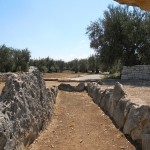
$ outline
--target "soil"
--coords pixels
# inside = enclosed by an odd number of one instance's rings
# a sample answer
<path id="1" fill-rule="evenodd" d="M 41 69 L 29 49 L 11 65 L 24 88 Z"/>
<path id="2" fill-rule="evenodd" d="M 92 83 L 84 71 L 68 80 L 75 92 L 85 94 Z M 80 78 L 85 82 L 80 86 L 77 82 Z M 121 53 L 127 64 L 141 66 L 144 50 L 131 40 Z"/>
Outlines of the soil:
<path id="1" fill-rule="evenodd" d="M 91 98 L 87 94 L 86 92 L 79 93 L 59 91 L 58 94 L 54 111 L 54 114 L 50 123 L 45 130 L 40 133 L 38 138 L 36 139 L 34 143 L 29 146 L 28 150 L 52 150 L 50 149 L 59 150 L 118 150 L 133 150 L 137 149 L 123 134 L 122 132 L 117 129 L 113 123 L 109 118 L 97 105 L 93 103 Z M 150 104 L 150 81 L 142 81 L 142 83 L 138 82 L 134 83 L 130 81 L 124 82 L 120 80 L 118 81 L 123 84 L 126 91 L 130 98 L 136 98 L 146 102 L 146 103 Z M 81 76 L 84 74 L 65 73 L 61 73 L 63 74 L 57 73 L 55 74 L 45 74 L 44 77 L 47 78 L 68 78 Z M 102 85 L 102 89 L 106 89 L 109 86 L 113 86 L 118 80 L 104 80 L 104 85 Z M 53 81 L 46 81 L 46 86 L 48 87 L 54 85 L 59 85 L 61 82 Z M 5 83 L 0 82 L 0 93 Z M 68 82 L 72 85 L 76 85 L 79 83 L 75 82 L 74 83 Z"/>
<path id="2" fill-rule="evenodd" d="M 36 139 L 34 143 L 29 146 L 28 150 L 61 150 L 134 150 L 136 149 L 126 138 L 122 133 L 122 132 L 117 129 L 112 122 L 97 105 L 93 103 L 91 98 L 87 94 L 86 92 L 79 93 L 59 91 L 58 93 L 57 100 L 53 117 L 51 122 L 48 126 L 44 131 L 40 133 L 39 137 Z"/>

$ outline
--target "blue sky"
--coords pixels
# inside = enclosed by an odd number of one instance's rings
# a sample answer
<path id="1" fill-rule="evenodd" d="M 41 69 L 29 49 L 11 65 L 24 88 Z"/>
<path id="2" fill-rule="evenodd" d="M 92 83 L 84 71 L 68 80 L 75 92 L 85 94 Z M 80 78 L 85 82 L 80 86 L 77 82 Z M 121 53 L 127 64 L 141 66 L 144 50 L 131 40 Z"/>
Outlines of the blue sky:
<path id="1" fill-rule="evenodd" d="M 117 3 L 112 0 L 1 0 L 0 3 L 0 45 L 4 44 L 10 47 L 22 49 L 27 48 L 29 49 L 33 58 L 43 58 L 49 56 L 50 58 L 66 60 L 67 61 L 71 60 L 75 58 L 85 58 L 89 56 L 94 53 L 93 49 L 90 49 L 89 44 L 90 42 L 85 34 L 86 28 L 90 23 L 90 21 L 94 21 L 103 16 L 103 11 L 106 10 L 108 5 L 112 4 L 116 5 Z"/>

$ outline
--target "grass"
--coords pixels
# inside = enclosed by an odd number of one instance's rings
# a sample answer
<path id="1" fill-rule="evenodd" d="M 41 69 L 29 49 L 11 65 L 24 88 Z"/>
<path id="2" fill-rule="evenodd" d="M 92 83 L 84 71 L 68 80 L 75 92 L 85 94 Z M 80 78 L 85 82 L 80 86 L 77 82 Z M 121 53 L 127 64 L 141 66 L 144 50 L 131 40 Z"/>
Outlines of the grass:
<path id="1" fill-rule="evenodd" d="M 107 75 L 104 76 L 103 79 L 120 79 L 120 72 L 117 72 Z"/>

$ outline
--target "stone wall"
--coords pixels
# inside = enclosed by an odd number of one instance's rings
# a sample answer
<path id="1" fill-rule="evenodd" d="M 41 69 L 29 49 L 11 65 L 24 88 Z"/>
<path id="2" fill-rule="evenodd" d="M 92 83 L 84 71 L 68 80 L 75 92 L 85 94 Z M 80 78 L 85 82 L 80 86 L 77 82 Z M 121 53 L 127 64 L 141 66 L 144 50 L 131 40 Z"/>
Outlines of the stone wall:
<path id="1" fill-rule="evenodd" d="M 117 82 L 114 88 L 109 88 L 105 90 L 101 90 L 101 86 L 99 84 L 92 82 L 94 83 L 89 83 L 87 84 L 87 88 L 88 94 L 92 97 L 94 102 L 102 108 L 114 121 L 120 130 L 122 130 L 124 134 L 128 135 L 129 136 L 135 141 L 136 141 L 141 145 L 143 150 L 150 150 L 150 106 L 141 101 L 142 102 L 136 103 L 128 98 L 126 93 L 123 88 L 121 84 Z"/>
<path id="2" fill-rule="evenodd" d="M 41 130 L 44 129 L 49 122 L 51 118 L 53 112 L 53 108 L 55 101 L 55 100 L 57 93 L 57 87 L 53 87 L 48 89 L 46 89 L 45 83 L 41 74 L 36 68 L 30 68 L 30 71 L 26 73 L 16 74 L 12 74 L 8 79 L 6 82 L 5 86 L 2 91 L 2 93 L 0 96 L 0 150 L 21 150 L 25 149 L 25 147 L 33 142 L 36 138 Z"/>
<path id="3" fill-rule="evenodd" d="M 123 65 L 123 69 L 121 75 L 121 79 L 135 79 L 146 80 L 150 80 L 150 65 L 137 65 L 135 66 L 130 67 L 124 66 Z"/>

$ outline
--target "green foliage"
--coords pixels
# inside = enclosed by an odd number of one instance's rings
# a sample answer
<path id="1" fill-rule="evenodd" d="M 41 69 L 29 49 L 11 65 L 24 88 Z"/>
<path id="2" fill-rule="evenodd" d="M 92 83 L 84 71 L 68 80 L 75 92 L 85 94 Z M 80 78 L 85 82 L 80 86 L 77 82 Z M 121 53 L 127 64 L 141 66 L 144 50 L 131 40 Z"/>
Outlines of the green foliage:
<path id="1" fill-rule="evenodd" d="M 91 55 L 88 59 L 88 70 L 91 71 L 93 72 L 91 73 L 99 73 L 100 64 L 99 57 L 98 55 Z"/>
<path id="2" fill-rule="evenodd" d="M 79 60 L 77 59 L 75 59 L 66 63 L 67 69 L 70 70 L 74 71 L 76 74 L 79 70 Z"/>
<path id="3" fill-rule="evenodd" d="M 40 71 L 45 73 L 48 72 L 62 72 L 65 68 L 65 62 L 61 60 L 54 60 L 48 57 L 47 58 L 37 59 L 31 59 L 29 65 L 32 66 L 36 66 Z"/>
<path id="4" fill-rule="evenodd" d="M 96 69 L 96 57 L 93 55 L 92 55 L 88 58 L 89 68 L 88 69 L 92 71 L 94 73 Z"/>
<path id="5" fill-rule="evenodd" d="M 48 72 L 48 70 L 46 66 L 41 66 L 40 69 L 41 72 L 46 73 Z"/>
<path id="6" fill-rule="evenodd" d="M 84 73 L 87 72 L 88 72 L 88 60 L 86 59 L 83 59 L 79 60 L 79 71 Z"/>
<path id="7" fill-rule="evenodd" d="M 89 37 L 90 41 L 90 47 L 94 49 L 96 53 L 100 56 L 100 63 L 103 69 L 114 72 L 115 71 L 114 69 L 118 70 L 122 65 L 131 66 L 131 65 L 144 64 L 150 64 L 150 13 L 147 13 L 136 8 L 130 9 L 127 7 L 116 6 L 110 5 L 106 11 L 104 13 L 104 17 L 103 19 L 99 19 L 96 21 L 91 23 L 87 28 L 87 33 Z"/>
<path id="8" fill-rule="evenodd" d="M 0 46 L 0 72 L 17 71 L 27 71 L 28 69 L 28 65 L 30 57 L 30 52 L 26 49 L 21 50 L 15 49 L 8 47 L 4 46 L 6 45 L 1 45 L 3 46 Z"/>

